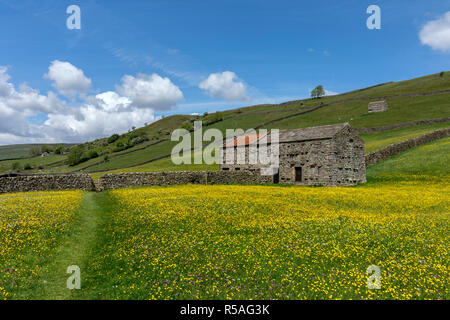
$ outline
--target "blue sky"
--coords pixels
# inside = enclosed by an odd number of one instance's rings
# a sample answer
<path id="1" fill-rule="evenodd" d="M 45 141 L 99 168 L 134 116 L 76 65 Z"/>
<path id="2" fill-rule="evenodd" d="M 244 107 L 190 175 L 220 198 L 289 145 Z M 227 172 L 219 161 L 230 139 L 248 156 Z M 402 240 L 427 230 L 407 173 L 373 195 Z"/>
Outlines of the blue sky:
<path id="1" fill-rule="evenodd" d="M 246 105 L 278 102 L 307 97 L 316 85 L 321 84 L 331 93 L 340 93 L 388 81 L 402 80 L 450 69 L 450 49 L 435 42 L 447 43 L 448 25 L 443 17 L 450 9 L 450 0 L 408 1 L 345 1 L 271 1 L 253 0 L 201 1 L 195 0 L 185 1 L 68 1 L 54 0 L 34 1 L 0 0 L 0 64 L 3 68 L 3 86 L 14 86 L 13 98 L 0 100 L 0 115 L 4 124 L 0 126 L 0 144 L 45 141 L 79 141 L 107 135 L 114 131 L 126 131 L 128 126 L 154 121 L 161 115 L 211 112 Z M 370 30 L 366 27 L 367 7 L 374 4 L 381 8 L 381 30 Z M 74 4 L 81 8 L 81 30 L 68 30 L 66 7 Z M 427 35 L 431 40 L 421 40 L 419 34 L 426 24 L 435 20 L 443 30 L 432 28 Z M 61 73 L 66 62 L 74 67 L 70 70 L 81 82 L 67 80 Z M 94 119 L 86 120 L 87 114 L 76 109 L 92 105 Z M 106 92 L 114 99 L 113 107 L 104 99 L 96 96 Z M 28 99 L 18 108 L 12 101 Z M 136 92 L 132 87 L 142 85 L 144 91 Z M 143 96 L 148 90 L 160 90 L 149 94 L 152 98 Z M 21 123 L 5 125 L 10 119 Z M 74 85 L 73 91 L 68 92 L 68 85 Z M 124 102 L 119 106 L 116 101 L 122 98 Z M 33 99 L 28 93 L 37 92 Z M 20 88 L 24 82 L 28 88 Z"/>

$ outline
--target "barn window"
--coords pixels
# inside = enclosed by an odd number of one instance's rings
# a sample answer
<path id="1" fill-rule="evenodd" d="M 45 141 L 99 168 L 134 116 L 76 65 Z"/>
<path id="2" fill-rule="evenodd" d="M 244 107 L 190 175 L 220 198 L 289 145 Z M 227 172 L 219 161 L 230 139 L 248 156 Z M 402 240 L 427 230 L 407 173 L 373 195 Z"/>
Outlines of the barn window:
<path id="1" fill-rule="evenodd" d="M 235 168 L 236 172 L 237 171 L 241 169 L 238 167 Z"/>
<path id="2" fill-rule="evenodd" d="M 302 168 L 300 167 L 295 167 L 295 181 L 298 182 L 302 182 Z"/>
<path id="3" fill-rule="evenodd" d="M 222 170 L 227 171 L 229 171 L 229 168 L 222 168 Z"/>

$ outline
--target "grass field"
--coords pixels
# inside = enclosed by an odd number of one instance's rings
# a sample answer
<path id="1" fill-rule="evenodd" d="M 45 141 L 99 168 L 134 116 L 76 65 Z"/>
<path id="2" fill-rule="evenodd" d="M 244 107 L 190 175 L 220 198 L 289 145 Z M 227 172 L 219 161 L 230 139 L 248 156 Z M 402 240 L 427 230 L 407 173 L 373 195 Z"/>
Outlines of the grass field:
<path id="1" fill-rule="evenodd" d="M 365 144 L 365 152 L 368 153 L 378 150 L 391 144 L 397 143 L 417 137 L 421 135 L 425 134 L 441 129 L 450 127 L 450 123 L 438 123 L 440 124 L 428 125 L 424 125 L 408 127 L 386 131 L 378 133 L 368 134 L 361 134 L 359 135 L 363 140 Z"/>
<path id="2" fill-rule="evenodd" d="M 39 170 L 38 166 L 48 166 L 52 164 L 57 162 L 61 162 L 65 160 L 65 156 L 61 155 L 50 155 L 46 157 L 39 157 L 41 156 L 31 158 L 15 160 L 11 161 L 0 161 L 0 172 L 11 170 L 14 163 L 19 163 L 22 168 L 28 163 L 33 169 L 29 172 L 36 172 Z"/>
<path id="3" fill-rule="evenodd" d="M 33 148 L 39 148 L 45 144 L 17 144 L 18 145 L 12 145 L 0 146 L 0 160 L 11 159 L 26 158 L 30 157 L 30 153 Z M 58 145 L 50 144 L 46 144 L 44 145 L 47 146 L 55 147 Z M 60 145 L 70 146 L 70 144 L 62 144 Z"/>
<path id="4" fill-rule="evenodd" d="M 46 192 L 0 195 L 0 239 L 2 243 L 0 255 L 0 297 L 8 299 L 34 298 L 39 299 L 282 299 L 449 299 L 448 226 L 450 215 L 448 155 L 450 138 L 446 138 L 410 150 L 369 168 L 367 174 L 369 183 L 353 187 L 322 188 L 281 186 L 183 186 L 122 189 L 99 193 L 67 192 Z M 70 291 L 66 287 L 66 267 L 78 264 L 82 273 L 82 289 Z M 381 290 L 368 290 L 366 269 L 371 264 L 381 268 Z"/>
<path id="5" fill-rule="evenodd" d="M 103 237 L 94 259 L 87 269 L 86 287 L 94 289 L 86 296 L 80 291 L 80 297 L 98 298 L 161 299 L 364 299 L 376 298 L 399 299 L 423 298 L 448 299 L 447 286 L 448 276 L 445 232 L 448 221 L 448 187 L 427 183 L 425 192 L 422 185 L 394 185 L 381 187 L 321 189 L 317 188 L 240 187 L 211 187 L 199 186 L 135 189 L 114 191 L 109 194 L 118 203 L 107 219 L 111 221 L 101 233 Z M 383 289 L 376 292 L 368 290 L 366 270 L 369 265 L 378 265 L 383 271 Z"/>
<path id="6" fill-rule="evenodd" d="M 53 256 L 58 250 L 63 242 L 64 238 L 70 231 L 77 219 L 77 213 L 83 195 L 82 191 L 66 191 L 64 192 L 44 192 L 22 193 L 7 195 L 0 195 L 0 299 L 25 299 L 33 297 L 43 297 L 46 281 L 52 279 L 46 275 L 58 274 L 58 270 L 48 269 L 54 263 Z"/>
<path id="7" fill-rule="evenodd" d="M 446 182 L 450 181 L 449 157 L 450 153 L 450 136 L 407 151 L 386 160 L 368 168 L 367 173 L 367 178 L 368 182 L 390 182 L 413 181 L 420 180 L 425 181 Z"/>
<path id="8" fill-rule="evenodd" d="M 28 145 L 25 144 L 21 145 L 14 145 L 0 146 L 0 160 L 9 159 L 21 158 L 28 157 L 33 146 L 34 145 Z"/>

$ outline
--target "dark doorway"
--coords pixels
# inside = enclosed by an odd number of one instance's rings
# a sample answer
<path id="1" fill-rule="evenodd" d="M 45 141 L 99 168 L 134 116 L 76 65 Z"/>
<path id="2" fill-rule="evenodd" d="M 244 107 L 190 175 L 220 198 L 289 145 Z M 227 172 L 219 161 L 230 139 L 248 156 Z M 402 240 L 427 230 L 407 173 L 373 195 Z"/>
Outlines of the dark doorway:
<path id="1" fill-rule="evenodd" d="M 298 182 L 302 182 L 302 168 L 300 167 L 295 167 L 295 181 Z"/>
<path id="2" fill-rule="evenodd" d="M 273 182 L 274 184 L 278 184 L 279 182 L 279 171 L 275 174 L 274 174 L 273 178 Z"/>

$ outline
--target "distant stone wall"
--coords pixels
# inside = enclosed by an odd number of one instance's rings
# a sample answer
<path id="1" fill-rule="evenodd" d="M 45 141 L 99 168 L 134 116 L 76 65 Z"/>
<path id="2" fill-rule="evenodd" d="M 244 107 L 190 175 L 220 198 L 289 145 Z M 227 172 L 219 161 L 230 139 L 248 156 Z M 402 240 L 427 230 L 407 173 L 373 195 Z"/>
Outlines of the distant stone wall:
<path id="1" fill-rule="evenodd" d="M 92 179 L 88 174 L 56 174 L 54 175 L 23 175 L 0 177 L 0 193 L 9 193 L 33 191 L 62 190 L 76 190 L 74 189 L 90 191 L 95 189 Z"/>
<path id="2" fill-rule="evenodd" d="M 366 134 L 377 133 L 381 132 L 400 128 L 413 126 L 418 125 L 428 125 L 440 123 L 450 122 L 450 118 L 438 118 L 440 119 L 422 120 L 414 121 L 403 123 L 401 123 L 390 125 L 378 127 L 368 128 L 354 128 L 355 132 L 359 134 Z"/>
<path id="3" fill-rule="evenodd" d="M 207 171 L 179 171 L 177 172 L 153 172 L 131 173 L 106 174 L 101 176 L 97 186 L 103 190 L 141 186 L 165 186 L 174 185 L 197 184 L 207 185 L 222 184 L 255 184 L 272 183 L 272 176 L 261 176 L 257 174 L 245 171 L 237 172 Z"/>
<path id="4" fill-rule="evenodd" d="M 365 156 L 366 167 L 377 163 L 395 155 L 405 151 L 411 148 L 425 144 L 432 141 L 446 137 L 450 135 L 450 127 L 445 129 L 437 130 L 433 132 L 408 140 L 399 143 L 393 144 L 379 150 L 370 153 Z"/>

